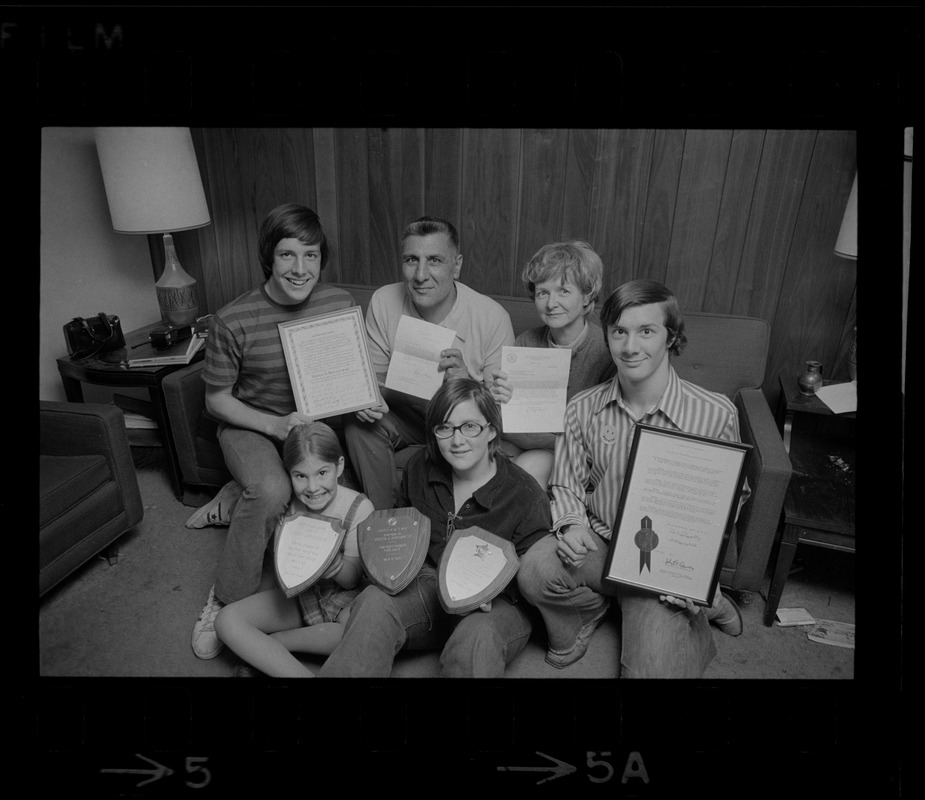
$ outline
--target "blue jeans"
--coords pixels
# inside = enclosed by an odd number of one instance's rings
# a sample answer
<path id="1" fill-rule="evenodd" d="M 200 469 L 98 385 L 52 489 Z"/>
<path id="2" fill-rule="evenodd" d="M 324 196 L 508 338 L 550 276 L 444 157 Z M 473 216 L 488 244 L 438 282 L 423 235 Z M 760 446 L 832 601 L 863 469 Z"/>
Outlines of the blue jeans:
<path id="1" fill-rule="evenodd" d="M 517 576 L 518 585 L 524 598 L 539 609 L 546 626 L 549 648 L 562 652 L 568 650 L 574 645 L 580 629 L 598 614 L 608 595 L 616 597 L 622 616 L 620 666 L 622 678 L 699 678 L 717 652 L 705 610 L 692 615 L 682 608 L 659 600 L 657 595 L 626 586 L 604 583 L 601 578 L 609 549 L 609 542 L 597 536 L 598 551 L 590 551 L 580 567 L 565 567 L 556 554 L 557 541 L 555 536 L 548 536 L 538 542 L 523 556 Z"/>
<path id="2" fill-rule="evenodd" d="M 279 515 L 285 512 L 292 494 L 292 484 L 281 458 L 281 445 L 257 432 L 226 425 L 219 433 L 219 440 L 226 464 L 233 477 L 242 486 L 243 494 L 236 506 L 219 563 L 215 583 L 215 596 L 224 603 L 230 603 L 256 593 L 260 587 L 265 550 L 274 531 Z"/>
<path id="3" fill-rule="evenodd" d="M 398 500 L 398 488 L 394 452 L 410 445 L 424 444 L 424 419 L 412 407 L 398 407 L 375 422 L 369 423 L 357 420 L 354 414 L 344 415 L 344 434 L 351 465 L 364 492 L 377 510 L 396 507 Z"/>
<path id="4" fill-rule="evenodd" d="M 495 678 L 503 676 L 505 668 L 524 648 L 532 631 L 531 612 L 521 598 L 515 604 L 502 595 L 493 599 L 490 612 L 477 610 L 463 616 L 446 614 L 439 602 L 436 570 L 431 564 L 424 564 L 415 579 L 399 594 L 390 596 L 375 586 L 367 586 L 353 603 L 343 637 L 320 671 L 320 677 L 389 677 L 396 654 L 404 648 L 410 650 L 441 649 L 442 677 Z"/>

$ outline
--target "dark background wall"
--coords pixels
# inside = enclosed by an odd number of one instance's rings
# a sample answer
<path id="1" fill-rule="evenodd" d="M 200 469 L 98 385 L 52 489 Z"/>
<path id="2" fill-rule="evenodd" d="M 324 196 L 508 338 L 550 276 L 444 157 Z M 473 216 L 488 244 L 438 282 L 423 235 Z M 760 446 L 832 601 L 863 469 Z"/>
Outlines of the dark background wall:
<path id="1" fill-rule="evenodd" d="M 772 342 L 764 391 L 774 401 L 779 370 L 797 374 L 807 358 L 822 361 L 826 376 L 847 380 L 847 352 L 856 315 L 856 264 L 832 253 L 856 168 L 856 134 L 843 130 L 280 128 L 196 128 L 193 132 L 213 219 L 212 226 L 177 235 L 182 264 L 200 281 L 202 312 L 213 311 L 263 279 L 256 253 L 257 229 L 264 215 L 279 202 L 300 202 L 317 210 L 334 249 L 325 280 L 377 286 L 398 279 L 398 240 L 405 223 L 425 213 L 449 218 L 459 228 L 464 259 L 462 281 L 483 292 L 526 297 L 519 275 L 528 258 L 544 243 L 569 238 L 586 239 L 602 256 L 605 266 L 603 297 L 622 282 L 639 276 L 660 280 L 677 292 L 683 308 L 761 317 L 772 325 Z"/>

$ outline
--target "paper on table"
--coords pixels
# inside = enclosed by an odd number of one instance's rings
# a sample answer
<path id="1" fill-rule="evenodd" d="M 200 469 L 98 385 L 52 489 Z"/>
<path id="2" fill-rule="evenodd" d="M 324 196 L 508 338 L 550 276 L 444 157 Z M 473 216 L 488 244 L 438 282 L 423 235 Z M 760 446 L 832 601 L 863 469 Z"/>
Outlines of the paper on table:
<path id="1" fill-rule="evenodd" d="M 506 372 L 513 387 L 512 399 L 501 406 L 503 428 L 506 433 L 558 433 L 563 431 L 571 357 L 571 349 L 560 349 L 503 346 L 502 351 L 502 369 Z"/>
<path id="2" fill-rule="evenodd" d="M 850 382 L 826 385 L 817 390 L 816 395 L 836 414 L 840 413 L 857 412 L 857 381 Z"/>
<path id="3" fill-rule="evenodd" d="M 451 347 L 455 339 L 455 331 L 426 321 L 403 315 L 400 320 L 385 382 L 385 387 L 429 400 L 443 382 L 443 374 L 437 370 L 441 351 Z"/>

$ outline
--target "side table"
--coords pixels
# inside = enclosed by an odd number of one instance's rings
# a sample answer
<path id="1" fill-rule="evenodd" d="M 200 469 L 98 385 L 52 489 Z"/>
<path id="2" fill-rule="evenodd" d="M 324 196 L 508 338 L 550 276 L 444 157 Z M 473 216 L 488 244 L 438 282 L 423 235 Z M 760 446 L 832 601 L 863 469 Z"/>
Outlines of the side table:
<path id="1" fill-rule="evenodd" d="M 776 420 L 781 433 L 785 450 L 789 453 L 792 435 L 792 427 L 794 416 L 798 413 L 803 413 L 826 416 L 833 416 L 831 409 L 815 395 L 805 395 L 800 392 L 796 377 L 782 372 L 779 376 L 779 383 L 780 393 L 775 414 Z M 838 415 L 843 418 L 856 418 L 856 411 Z M 842 381 L 826 380 L 822 382 L 824 386 L 840 383 Z"/>
<path id="2" fill-rule="evenodd" d="M 773 623 L 798 544 L 804 544 L 855 553 L 855 449 L 853 432 L 800 432 L 794 437 L 791 429 L 795 415 L 802 413 L 834 415 L 818 397 L 800 395 L 795 376 L 781 374 L 780 378 L 781 394 L 777 417 L 793 469 L 783 508 L 783 524 L 772 574 L 764 622 L 769 626 Z M 857 413 L 837 415 L 854 419 Z"/>
<path id="3" fill-rule="evenodd" d="M 151 331 L 163 327 L 165 323 L 159 321 L 125 334 L 126 347 L 77 362 L 67 357 L 58 358 L 57 363 L 67 400 L 71 402 L 83 402 L 83 384 L 128 388 L 147 388 L 161 443 L 167 453 L 171 484 L 177 498 L 182 497 L 183 490 L 178 455 L 171 430 L 162 381 L 169 374 L 187 365 L 176 365 L 130 368 L 125 363 L 133 346 L 147 342 Z M 204 347 L 193 358 L 193 362 L 204 358 Z"/>

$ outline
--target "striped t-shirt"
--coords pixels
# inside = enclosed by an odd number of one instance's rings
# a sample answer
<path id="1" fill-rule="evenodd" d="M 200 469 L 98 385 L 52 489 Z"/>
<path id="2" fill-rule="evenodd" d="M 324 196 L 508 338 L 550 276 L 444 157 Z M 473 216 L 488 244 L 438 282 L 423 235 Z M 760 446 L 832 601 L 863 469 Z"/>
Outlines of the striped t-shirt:
<path id="1" fill-rule="evenodd" d="M 357 304 L 351 294 L 344 289 L 320 283 L 315 286 L 306 300 L 295 305 L 282 305 L 271 299 L 262 285 L 242 295 L 219 310 L 212 319 L 207 340 L 203 378 L 207 385 L 217 387 L 233 386 L 232 395 L 247 405 L 259 411 L 281 416 L 297 411 L 277 324 L 346 308 Z"/>
<path id="2" fill-rule="evenodd" d="M 637 422 L 707 437 L 739 442 L 740 438 L 736 408 L 729 399 L 682 379 L 670 368 L 668 386 L 656 406 L 637 421 L 624 405 L 617 377 L 575 395 L 566 407 L 564 432 L 557 437 L 554 466 L 550 481 L 554 530 L 572 524 L 584 526 L 609 541 L 616 518 L 621 491 Z"/>

